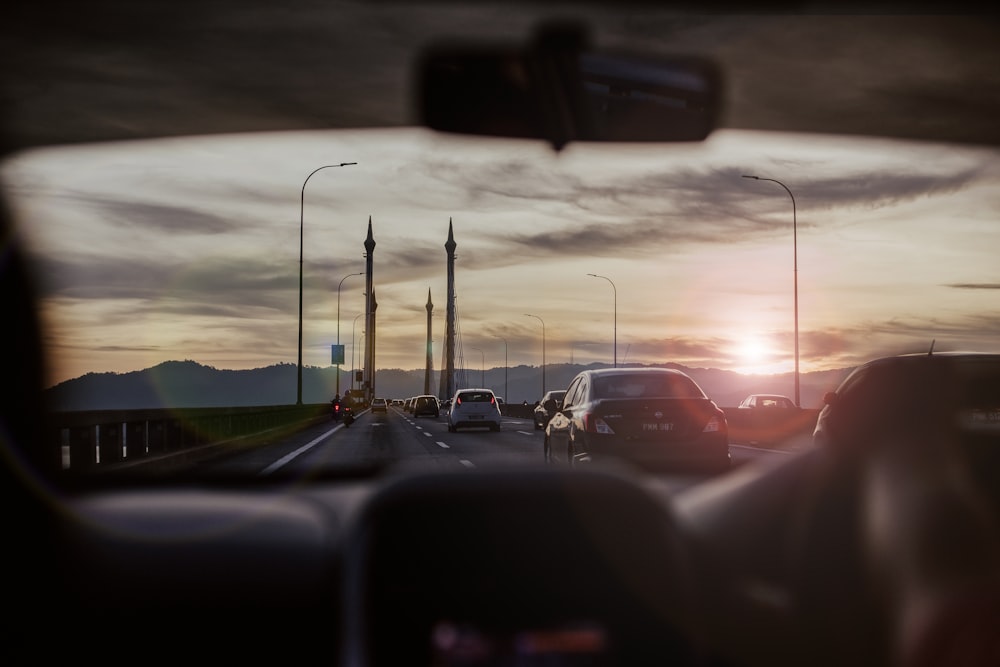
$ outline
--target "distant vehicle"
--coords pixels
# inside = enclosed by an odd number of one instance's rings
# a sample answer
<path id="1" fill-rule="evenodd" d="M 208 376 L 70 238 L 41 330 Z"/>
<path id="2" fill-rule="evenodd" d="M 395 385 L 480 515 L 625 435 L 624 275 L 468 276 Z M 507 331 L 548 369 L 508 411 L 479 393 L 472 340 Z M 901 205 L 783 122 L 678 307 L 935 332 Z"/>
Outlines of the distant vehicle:
<path id="1" fill-rule="evenodd" d="M 543 450 L 545 460 L 550 463 L 559 461 L 572 465 L 602 460 L 621 460 L 646 468 L 686 468 L 690 466 L 717 471 L 727 470 L 730 466 L 728 423 L 725 414 L 688 375 L 678 370 L 661 368 L 606 369 L 582 371 L 571 381 L 561 406 L 546 426 Z"/>
<path id="2" fill-rule="evenodd" d="M 495 396 L 491 389 L 463 389 L 456 391 L 452 399 L 452 406 L 448 413 L 448 432 L 454 432 L 463 427 L 487 427 L 492 431 L 499 431 L 501 424 L 501 414 Z"/>
<path id="3" fill-rule="evenodd" d="M 751 394 L 744 399 L 738 406 L 739 409 L 795 409 L 796 405 L 791 399 L 783 395 L 769 394 Z"/>
<path id="4" fill-rule="evenodd" d="M 553 390 L 546 393 L 535 407 L 533 413 L 534 426 L 536 430 L 541 430 L 545 428 L 551 418 L 559 408 L 567 390 Z"/>
<path id="5" fill-rule="evenodd" d="M 373 398 L 371 405 L 371 409 L 373 413 L 380 412 L 387 413 L 388 409 L 388 401 L 384 398 Z"/>
<path id="6" fill-rule="evenodd" d="M 414 398 L 412 413 L 414 417 L 427 416 L 438 417 L 440 413 L 440 407 L 436 396 L 432 395 L 421 395 Z"/>

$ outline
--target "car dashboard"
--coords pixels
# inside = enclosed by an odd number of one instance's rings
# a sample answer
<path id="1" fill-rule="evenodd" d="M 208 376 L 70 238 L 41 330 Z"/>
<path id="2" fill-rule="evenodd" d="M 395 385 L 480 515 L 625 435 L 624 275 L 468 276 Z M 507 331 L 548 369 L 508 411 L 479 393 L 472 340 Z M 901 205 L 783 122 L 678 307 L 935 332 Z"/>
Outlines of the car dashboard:
<path id="1" fill-rule="evenodd" d="M 568 470 L 526 467 L 455 472 L 403 472 L 358 478 L 175 484 L 158 488 L 122 486 L 68 493 L 49 537 L 45 603 L 58 610 L 62 635 L 113 662 L 130 660 L 138 637 L 157 642 L 162 657 L 181 659 L 195 652 L 235 661 L 273 654 L 288 662 L 308 661 L 321 651 L 329 664 L 362 667 L 381 665 L 752 665 L 808 657 L 824 665 L 812 642 L 830 643 L 828 620 L 844 613 L 837 629 L 861 664 L 882 664 L 875 628 L 856 584 L 857 540 L 843 540 L 846 529 L 827 530 L 825 540 L 810 539 L 790 550 L 797 519 L 813 522 L 807 481 L 817 466 L 816 452 L 788 458 L 779 465 L 749 466 L 681 492 L 668 490 L 661 479 L 610 468 Z M 828 496 L 821 509 L 828 526 L 849 526 L 842 497 Z M 36 648 L 37 632 L 30 631 L 23 650 Z M 810 591 L 795 588 L 825 572 Z M 831 644 L 826 654 L 842 659 L 844 652 Z M 809 572 L 794 572 L 807 555 Z M 809 616 L 795 619 L 810 604 Z"/>
<path id="2" fill-rule="evenodd" d="M 572 472 L 521 469 L 391 476 L 377 480 L 318 481 L 226 487 L 191 484 L 158 489 L 122 488 L 71 494 L 51 537 L 58 542 L 56 599 L 69 636 L 86 635 L 107 627 L 103 650 L 110 657 L 140 635 L 170 639 L 162 650 L 180 656 L 192 650 L 218 652 L 228 660 L 276 649 L 288 659 L 324 651 L 335 665 L 692 664 L 701 650 L 694 616 L 696 589 L 678 525 L 660 498 L 622 475 L 608 471 Z"/>

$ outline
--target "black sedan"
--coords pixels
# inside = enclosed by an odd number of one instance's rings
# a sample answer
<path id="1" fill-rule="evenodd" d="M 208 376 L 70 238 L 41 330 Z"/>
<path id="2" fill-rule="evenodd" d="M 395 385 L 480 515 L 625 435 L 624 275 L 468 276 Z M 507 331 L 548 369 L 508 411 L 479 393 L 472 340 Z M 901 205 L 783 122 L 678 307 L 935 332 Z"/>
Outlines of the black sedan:
<path id="1" fill-rule="evenodd" d="M 545 427 L 544 456 L 547 462 L 561 461 L 572 465 L 601 460 L 622 460 L 644 467 L 696 467 L 700 469 L 724 470 L 730 467 L 728 424 L 724 413 L 689 376 L 678 370 L 662 368 L 618 369 L 584 370 L 574 378 L 568 387 L 562 405 Z"/>

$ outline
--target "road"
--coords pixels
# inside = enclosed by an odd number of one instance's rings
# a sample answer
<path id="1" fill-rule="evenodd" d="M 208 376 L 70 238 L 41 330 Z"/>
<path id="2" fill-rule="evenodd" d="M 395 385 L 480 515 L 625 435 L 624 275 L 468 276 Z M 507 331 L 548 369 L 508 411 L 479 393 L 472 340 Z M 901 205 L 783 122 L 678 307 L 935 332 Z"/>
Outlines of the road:
<path id="1" fill-rule="evenodd" d="M 347 471 L 372 467 L 394 466 L 401 469 L 430 469 L 451 470 L 483 468 L 493 466 L 542 465 L 543 432 L 535 430 L 531 419 L 504 417 L 499 432 L 482 429 L 461 429 L 453 434 L 447 431 L 446 416 L 416 418 L 393 405 L 386 413 L 363 412 L 349 428 L 340 423 L 326 422 L 312 426 L 287 439 L 234 456 L 213 464 L 212 471 L 238 474 L 307 476 L 319 470 L 337 469 Z M 730 447 L 734 466 L 788 456 L 788 451 L 735 444 Z M 691 485 L 705 478 L 704 473 L 671 476 L 670 484 L 678 488 Z"/>

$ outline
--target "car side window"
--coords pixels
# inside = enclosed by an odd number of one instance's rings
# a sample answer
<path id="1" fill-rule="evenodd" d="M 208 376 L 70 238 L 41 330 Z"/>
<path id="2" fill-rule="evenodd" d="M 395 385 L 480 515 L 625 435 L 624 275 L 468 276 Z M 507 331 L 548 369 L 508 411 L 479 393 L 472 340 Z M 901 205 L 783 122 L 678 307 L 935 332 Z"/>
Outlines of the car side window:
<path id="1" fill-rule="evenodd" d="M 576 403 L 577 391 L 581 383 L 581 378 L 577 378 L 572 381 L 565 394 L 562 407 L 565 408 L 570 407 Z"/>

